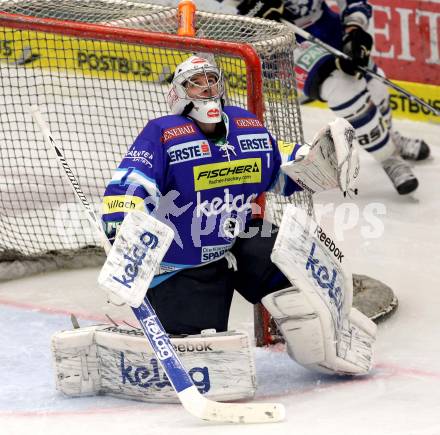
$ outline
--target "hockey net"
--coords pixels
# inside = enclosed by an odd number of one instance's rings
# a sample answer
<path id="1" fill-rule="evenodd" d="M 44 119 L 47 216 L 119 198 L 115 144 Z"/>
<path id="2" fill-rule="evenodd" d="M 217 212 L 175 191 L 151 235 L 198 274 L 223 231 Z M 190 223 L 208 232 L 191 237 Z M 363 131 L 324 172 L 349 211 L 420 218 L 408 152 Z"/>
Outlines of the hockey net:
<path id="1" fill-rule="evenodd" d="M 167 80 L 174 67 L 193 52 L 212 54 L 226 76 L 227 103 L 247 108 L 260 118 L 276 138 L 288 143 L 302 143 L 303 134 L 293 69 L 295 38 L 291 30 L 278 23 L 249 18 L 201 12 L 196 12 L 197 38 L 177 38 L 177 9 L 120 0 L 0 0 L 0 107 L 2 127 L 0 131 L 0 280 L 16 278 L 27 274 L 64 267 L 81 267 L 102 264 L 104 255 L 97 237 L 48 150 L 29 113 L 30 106 L 37 104 L 48 121 L 55 140 L 59 143 L 83 190 L 98 214 L 105 186 L 126 151 L 148 120 L 169 113 L 165 97 L 168 86 Z M 313 215 L 313 203 L 310 195 L 304 192 L 288 198 L 272 195 L 266 197 L 265 218 L 279 224 L 284 205 L 293 203 Z M 277 342 L 280 338 L 267 312 L 257 305 L 255 311 L 255 334 L 259 345 Z"/>
<path id="2" fill-rule="evenodd" d="M 98 240 L 55 163 L 29 113 L 30 106 L 37 103 L 47 120 L 55 139 L 59 143 L 83 190 L 99 212 L 104 189 L 119 161 L 148 120 L 169 113 L 166 102 L 167 80 L 174 67 L 192 53 L 199 52 L 211 54 L 225 73 L 227 81 L 227 103 L 251 109 L 262 120 L 275 137 L 289 143 L 301 142 L 303 136 L 293 68 L 294 34 L 281 24 L 248 18 L 200 12 L 196 14 L 197 31 L 196 38 L 177 37 L 176 9 L 119 0 L 60 0 L 0 1 L 0 64 L 1 68 L 0 103 L 2 126 L 0 133 L 1 170 L 0 181 L 0 279 L 15 277 L 23 273 L 62 266 L 77 267 L 101 262 L 103 257 Z M 273 197 L 267 199 L 266 214 L 276 221 L 285 199 Z M 300 193 L 286 200 L 313 212 L 312 198 L 306 193 Z"/>

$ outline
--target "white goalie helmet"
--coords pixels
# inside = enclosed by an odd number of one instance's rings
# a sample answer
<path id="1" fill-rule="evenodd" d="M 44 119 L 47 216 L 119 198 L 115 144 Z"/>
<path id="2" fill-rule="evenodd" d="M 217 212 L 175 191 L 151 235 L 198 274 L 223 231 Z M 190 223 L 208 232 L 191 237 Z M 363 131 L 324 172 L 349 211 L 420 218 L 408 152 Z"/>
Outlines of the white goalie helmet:
<path id="1" fill-rule="evenodd" d="M 222 98 L 224 94 L 224 81 L 222 73 L 216 66 L 203 57 L 196 56 L 192 56 L 177 66 L 174 75 L 168 95 L 168 103 L 172 113 L 187 115 L 198 121 L 206 123 L 219 123 L 222 119 Z"/>

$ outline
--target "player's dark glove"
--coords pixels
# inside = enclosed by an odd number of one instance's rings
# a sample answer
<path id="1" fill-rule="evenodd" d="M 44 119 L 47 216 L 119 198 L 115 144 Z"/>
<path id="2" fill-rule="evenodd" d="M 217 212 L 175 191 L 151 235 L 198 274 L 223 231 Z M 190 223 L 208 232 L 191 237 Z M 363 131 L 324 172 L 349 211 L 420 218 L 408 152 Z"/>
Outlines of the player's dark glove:
<path id="1" fill-rule="evenodd" d="M 373 39 L 371 35 L 359 27 L 355 27 L 348 31 L 347 31 L 343 37 L 342 44 L 342 51 L 352 59 L 348 60 L 341 58 L 336 58 L 336 66 L 347 74 L 360 78 L 364 75 L 358 68 L 359 66 L 364 67 L 368 65 L 371 49 L 373 45 Z"/>
<path id="2" fill-rule="evenodd" d="M 280 0 L 242 0 L 237 7 L 237 9 L 240 15 L 244 15 L 272 20 L 280 21 L 282 15 L 284 10 L 284 1 Z"/>

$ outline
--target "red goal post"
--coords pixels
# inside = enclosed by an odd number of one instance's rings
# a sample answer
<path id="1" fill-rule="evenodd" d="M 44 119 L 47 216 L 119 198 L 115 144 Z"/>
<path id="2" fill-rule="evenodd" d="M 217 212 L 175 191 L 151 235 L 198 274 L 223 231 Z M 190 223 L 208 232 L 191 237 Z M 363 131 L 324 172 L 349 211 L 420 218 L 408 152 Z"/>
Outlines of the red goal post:
<path id="1" fill-rule="evenodd" d="M 26 270 L 38 270 L 36 264 L 42 264 L 42 269 L 64 265 L 73 266 L 92 265 L 91 258 L 101 253 L 99 243 L 85 216 L 78 208 L 69 187 L 63 183 L 60 169 L 50 161 L 50 155 L 29 113 L 29 107 L 35 103 L 42 109 L 54 136 L 58 140 L 87 197 L 91 198 L 98 213 L 104 188 L 116 166 L 148 119 L 168 114 L 165 96 L 168 85 L 166 78 L 176 65 L 194 51 L 211 54 L 225 73 L 228 103 L 246 108 L 256 114 L 276 138 L 288 144 L 302 142 L 303 134 L 293 66 L 294 34 L 282 24 L 250 18 L 202 12 L 196 12 L 197 37 L 177 36 L 176 9 L 119 0 L 58 0 L 0 1 L 0 64 L 2 79 L 0 86 L 0 109 L 2 120 L 0 135 L 1 164 L 0 189 L 0 263 L 26 262 Z M 287 199 L 272 195 L 267 197 L 266 216 L 278 224 L 284 204 L 293 202 L 313 213 L 313 204 L 310 194 L 303 192 Z M 17 276 L 18 271 L 6 276 L 0 271 L 0 279 Z"/>

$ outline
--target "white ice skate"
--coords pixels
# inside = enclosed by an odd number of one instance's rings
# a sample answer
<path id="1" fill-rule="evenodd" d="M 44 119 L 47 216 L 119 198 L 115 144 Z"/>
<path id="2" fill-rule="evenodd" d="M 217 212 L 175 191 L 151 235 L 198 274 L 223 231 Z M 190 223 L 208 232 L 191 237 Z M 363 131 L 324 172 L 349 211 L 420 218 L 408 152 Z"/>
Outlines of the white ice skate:
<path id="1" fill-rule="evenodd" d="M 394 155 L 382 162 L 382 166 L 385 171 L 391 180 L 397 191 L 401 195 L 410 193 L 414 191 L 418 186 L 418 181 L 411 169 L 408 163 L 404 161 L 399 155 Z"/>
<path id="2" fill-rule="evenodd" d="M 403 159 L 412 160 L 423 160 L 427 158 L 430 154 L 430 149 L 427 143 L 423 139 L 419 139 L 411 138 L 403 136 L 397 131 L 393 131 L 391 135 L 394 143 L 399 151 L 400 155 Z"/>

